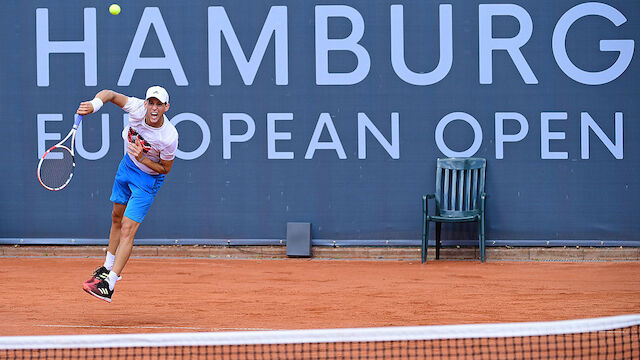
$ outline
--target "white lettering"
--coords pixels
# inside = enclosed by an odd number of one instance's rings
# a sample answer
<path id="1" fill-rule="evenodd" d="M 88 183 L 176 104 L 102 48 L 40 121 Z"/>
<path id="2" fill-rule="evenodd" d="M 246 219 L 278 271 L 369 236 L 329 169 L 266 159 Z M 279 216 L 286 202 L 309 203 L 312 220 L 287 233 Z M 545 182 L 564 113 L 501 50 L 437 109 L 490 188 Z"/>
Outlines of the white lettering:
<path id="1" fill-rule="evenodd" d="M 276 121 L 283 120 L 293 120 L 293 113 L 267 113 L 267 143 L 268 159 L 294 159 L 294 152 L 278 152 L 276 149 L 276 141 L 281 140 L 291 140 L 292 136 L 290 132 L 276 132 Z"/>
<path id="2" fill-rule="evenodd" d="M 316 150 L 322 149 L 329 150 L 335 150 L 338 155 L 339 159 L 346 159 L 347 157 L 341 142 L 329 113 L 321 113 L 320 115 L 305 155 L 305 159 L 312 159 Z M 331 142 L 320 142 L 319 140 L 325 126 L 326 127 L 331 138 Z"/>
<path id="3" fill-rule="evenodd" d="M 514 4 L 479 4 L 479 62 L 480 84 L 493 84 L 493 51 L 498 50 L 506 50 L 516 66 L 525 83 L 530 84 L 537 84 L 538 81 L 519 49 L 526 44 L 532 35 L 533 29 L 533 22 L 528 12 L 523 8 Z M 492 16 L 511 16 L 517 19 L 520 26 L 519 32 L 514 38 L 493 38 L 492 33 Z"/>
<path id="4" fill-rule="evenodd" d="M 85 86 L 97 86 L 97 55 L 96 8 L 84 8 L 84 41 L 49 41 L 49 26 L 48 9 L 39 7 L 36 11 L 36 51 L 37 73 L 37 87 L 45 87 L 49 86 L 49 59 L 51 54 L 58 53 L 80 53 L 84 54 L 84 64 Z"/>
<path id="5" fill-rule="evenodd" d="M 252 138 L 255 132 L 255 122 L 248 114 L 240 113 L 223 113 L 223 159 L 231 159 L 231 143 L 236 142 L 247 142 Z M 247 126 L 247 130 L 242 134 L 231 134 L 231 121 L 243 121 Z"/>
<path id="6" fill-rule="evenodd" d="M 224 36 L 237 67 L 245 85 L 252 85 L 267 48 L 272 34 L 275 39 L 275 63 L 276 85 L 288 85 L 288 43 L 287 20 L 287 6 L 275 6 L 271 7 L 250 58 L 247 60 L 226 12 L 225 8 L 221 6 L 213 6 L 208 8 L 209 84 L 213 86 L 218 86 L 222 84 L 222 68 L 221 37 Z"/>
<path id="7" fill-rule="evenodd" d="M 174 116 L 170 121 L 175 126 L 181 122 L 186 121 L 190 121 L 196 124 L 200 128 L 202 135 L 202 141 L 200 145 L 194 150 L 190 152 L 181 151 L 180 149 L 176 149 L 175 156 L 184 160 L 192 160 L 197 158 L 204 154 L 208 148 L 210 143 L 211 132 L 209 127 L 205 120 L 196 114 L 192 113 L 181 113 Z"/>
<path id="8" fill-rule="evenodd" d="M 517 142 L 523 139 L 528 133 L 529 127 L 526 118 L 521 114 L 514 112 L 497 112 L 495 115 L 495 137 L 496 155 L 496 159 L 504 159 L 504 142 Z M 515 134 L 504 134 L 504 120 L 516 120 L 520 126 L 520 130 Z"/>
<path id="9" fill-rule="evenodd" d="M 575 22 L 583 17 L 596 15 L 604 17 L 611 21 L 617 27 L 621 25 L 627 21 L 626 17 L 616 9 L 609 5 L 595 2 L 590 2 L 577 5 L 566 12 L 557 23 L 553 33 L 552 42 L 553 55 L 557 63 L 563 72 L 572 79 L 580 83 L 590 85 L 601 85 L 612 81 L 619 77 L 628 67 L 632 59 L 634 51 L 634 40 L 600 40 L 600 51 L 607 52 L 618 52 L 619 56 L 613 65 L 607 69 L 601 71 L 593 72 L 585 71 L 575 66 L 568 56 L 566 46 L 566 39 L 569 29 Z"/>
<path id="10" fill-rule="evenodd" d="M 379 130 L 378 130 L 365 113 L 360 112 L 358 115 L 358 159 L 366 159 L 367 154 L 366 141 L 366 130 L 368 130 L 382 146 L 389 155 L 394 159 L 400 159 L 399 123 L 399 115 L 396 111 L 391 114 L 391 142 L 387 141 Z"/>
<path id="11" fill-rule="evenodd" d="M 117 84 L 119 86 L 129 86 L 131 82 L 134 72 L 138 69 L 170 69 L 177 86 L 187 86 L 188 82 L 185 74 L 159 8 L 155 7 L 149 7 L 144 10 L 139 24 Z M 142 58 L 141 53 L 150 30 L 153 25 L 165 56 L 163 57 L 150 57 Z"/>
<path id="12" fill-rule="evenodd" d="M 480 125 L 474 117 L 464 112 L 455 112 L 447 115 L 437 124 L 435 132 L 435 140 L 439 149 L 445 156 L 452 157 L 471 157 L 478 151 L 482 143 L 482 130 Z M 471 125 L 474 132 L 474 140 L 472 145 L 467 150 L 459 152 L 451 150 L 445 143 L 444 138 L 444 130 L 449 123 L 456 120 L 461 120 Z"/>
<path id="13" fill-rule="evenodd" d="M 364 34 L 364 21 L 361 15 L 358 11 L 351 7 L 343 5 L 319 5 L 315 7 L 315 35 L 316 85 L 351 85 L 356 84 L 365 79 L 370 69 L 370 57 L 366 49 L 358 43 Z M 357 66 L 352 72 L 342 73 L 329 73 L 329 51 L 351 51 L 357 58 Z M 329 39 L 328 34 L 328 17 L 343 17 L 348 19 L 352 26 L 352 31 L 349 36 L 343 39 Z"/>
<path id="14" fill-rule="evenodd" d="M 549 123 L 552 120 L 567 120 L 567 112 L 543 112 L 541 115 L 541 159 L 568 159 L 568 152 L 551 152 L 549 149 L 549 144 L 551 140 L 561 140 L 565 139 L 565 132 L 550 132 Z"/>
<path id="15" fill-rule="evenodd" d="M 395 72 L 401 79 L 410 84 L 415 85 L 432 85 L 442 80 L 449 72 L 453 64 L 452 5 L 448 4 L 441 4 L 439 8 L 440 38 L 440 60 L 435 70 L 427 73 L 417 73 L 410 70 L 407 66 L 405 61 L 404 36 L 404 24 L 403 5 L 391 5 L 391 58 L 392 66 Z"/>
<path id="16" fill-rule="evenodd" d="M 623 159 L 624 155 L 623 148 L 623 115 L 620 111 L 615 113 L 615 144 L 610 140 L 590 115 L 586 112 L 581 112 L 581 155 L 582 159 L 589 159 L 590 155 L 589 142 L 589 129 L 591 129 L 616 159 Z"/>
<path id="17" fill-rule="evenodd" d="M 436 125 L 434 133 L 436 145 L 442 154 L 449 157 L 472 157 L 479 151 L 483 140 L 483 130 L 479 122 L 470 114 L 463 112 L 453 112 L 443 117 Z M 370 134 L 392 159 L 399 159 L 401 142 L 400 135 L 399 112 L 390 113 L 390 129 L 386 138 L 365 112 L 357 112 L 357 139 L 350 139 L 349 144 L 357 144 L 358 159 L 367 159 L 368 143 L 367 138 Z M 591 155 L 590 146 L 592 132 L 616 159 L 624 159 L 623 112 L 615 112 L 613 135 L 608 136 L 588 112 L 582 112 L 580 122 L 580 143 L 581 159 L 589 159 Z M 504 159 L 504 144 L 519 142 L 526 138 L 530 127 L 526 118 L 518 112 L 495 112 L 495 159 Z M 309 160 L 314 158 L 316 150 L 334 150 L 339 159 L 348 159 L 330 113 L 320 113 L 303 159 Z M 232 143 L 250 142 L 256 133 L 256 125 L 252 117 L 245 113 L 222 113 L 222 134 L 223 158 L 227 160 L 232 158 L 231 149 Z M 277 141 L 292 141 L 294 133 L 290 131 L 277 131 L 277 122 L 281 120 L 292 122 L 294 119 L 293 113 L 266 113 L 266 147 L 268 160 L 283 159 L 295 159 L 294 151 L 277 151 Z M 567 112 L 541 112 L 540 117 L 540 147 L 541 159 L 569 159 L 569 153 L 565 151 L 551 151 L 551 141 L 567 139 L 565 131 L 551 131 L 551 120 L 568 120 Z M 195 160 L 205 154 L 211 143 L 211 130 L 205 119 L 194 113 L 179 113 L 170 120 L 176 126 L 182 122 L 193 122 L 198 126 L 202 134 L 202 141 L 194 151 L 176 150 L 176 157 L 185 160 Z M 102 114 L 101 129 L 101 143 L 98 151 L 92 152 L 85 149 L 84 125 L 81 124 L 76 135 L 75 147 L 79 156 L 88 160 L 100 160 L 108 154 L 110 147 L 109 114 Z M 450 122 L 461 120 L 471 126 L 474 137 L 473 142 L 466 150 L 456 151 L 449 148 L 445 141 L 445 131 Z M 37 114 L 37 157 L 41 158 L 47 148 L 46 141 L 60 141 L 62 133 L 46 132 L 47 121 L 63 122 L 63 114 Z M 519 129 L 505 133 L 505 124 L 512 120 L 518 123 Z M 126 112 L 123 116 L 123 128 L 127 129 L 129 117 Z M 460 134 L 449 134 L 446 139 L 453 139 Z M 126 153 L 127 143 L 123 142 L 123 153 Z M 321 141 L 326 127 L 328 137 L 324 135 L 325 141 Z M 232 133 L 232 126 L 236 126 L 236 133 Z M 50 154 L 54 158 L 59 158 L 57 154 Z M 252 148 L 248 145 L 242 147 L 247 149 Z"/>
<path id="18" fill-rule="evenodd" d="M 48 140 L 54 140 L 58 141 L 61 140 L 61 133 L 47 133 L 45 127 L 47 121 L 62 121 L 63 119 L 62 114 L 37 114 L 37 127 L 38 149 L 37 157 L 40 158 L 42 157 L 48 148 L 45 142 Z M 52 159 L 61 159 L 63 154 L 57 153 L 52 153 L 47 157 L 51 156 Z"/>
<path id="19" fill-rule="evenodd" d="M 75 146 L 79 156 L 85 159 L 90 160 L 97 160 L 102 158 L 108 153 L 110 145 L 109 126 L 109 114 L 102 114 L 101 119 L 101 142 L 100 149 L 96 152 L 90 152 L 85 149 L 83 139 L 83 123 L 80 124 L 76 133 Z"/>

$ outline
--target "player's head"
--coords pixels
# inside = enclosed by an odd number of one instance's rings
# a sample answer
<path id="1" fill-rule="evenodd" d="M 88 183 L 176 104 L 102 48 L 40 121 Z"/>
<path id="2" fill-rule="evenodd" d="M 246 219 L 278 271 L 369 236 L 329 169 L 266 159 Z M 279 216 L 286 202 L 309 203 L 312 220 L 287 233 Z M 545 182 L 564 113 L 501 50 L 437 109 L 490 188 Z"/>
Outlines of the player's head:
<path id="1" fill-rule="evenodd" d="M 146 117 L 150 125 L 153 125 L 163 120 L 164 113 L 168 110 L 169 106 L 169 96 L 166 90 L 159 86 L 152 86 L 147 90 L 145 100 L 145 106 L 147 110 L 147 115 Z"/>

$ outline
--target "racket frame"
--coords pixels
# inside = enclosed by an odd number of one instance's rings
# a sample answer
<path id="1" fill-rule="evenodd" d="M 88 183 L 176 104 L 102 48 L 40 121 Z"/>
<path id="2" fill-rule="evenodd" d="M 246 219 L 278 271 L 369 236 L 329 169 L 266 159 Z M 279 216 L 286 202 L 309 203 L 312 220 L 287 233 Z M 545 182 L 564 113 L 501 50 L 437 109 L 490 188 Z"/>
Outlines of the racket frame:
<path id="1" fill-rule="evenodd" d="M 73 176 L 75 167 L 75 141 L 76 133 L 83 116 L 76 114 L 74 124 L 72 128 L 69 132 L 63 139 L 53 146 L 46 151 L 40 159 L 37 168 L 37 177 L 40 184 L 46 189 L 52 191 L 57 191 L 61 190 L 67 186 L 71 180 Z M 43 182 L 41 178 L 40 171 L 42 164 L 47 155 L 55 148 L 61 148 L 66 150 L 70 152 L 72 159 L 72 166 L 70 175 L 64 184 L 58 187 L 51 187 L 47 185 Z M 62 144 L 71 138 L 70 148 Z"/>

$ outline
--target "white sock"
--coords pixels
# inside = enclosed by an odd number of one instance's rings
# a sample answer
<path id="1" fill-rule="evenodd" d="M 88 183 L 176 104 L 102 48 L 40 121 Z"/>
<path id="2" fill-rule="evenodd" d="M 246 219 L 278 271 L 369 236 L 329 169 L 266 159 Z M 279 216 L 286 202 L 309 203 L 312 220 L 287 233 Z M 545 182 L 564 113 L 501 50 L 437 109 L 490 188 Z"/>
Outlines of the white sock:
<path id="1" fill-rule="evenodd" d="M 107 279 L 106 279 L 109 285 L 109 289 L 112 290 L 114 289 L 115 285 L 119 278 L 117 274 L 113 271 L 110 271 L 110 272 L 107 277 Z"/>
<path id="2" fill-rule="evenodd" d="M 111 252 L 107 251 L 105 261 L 103 266 L 108 270 L 111 271 L 113 267 L 115 260 L 115 255 L 110 253 Z"/>

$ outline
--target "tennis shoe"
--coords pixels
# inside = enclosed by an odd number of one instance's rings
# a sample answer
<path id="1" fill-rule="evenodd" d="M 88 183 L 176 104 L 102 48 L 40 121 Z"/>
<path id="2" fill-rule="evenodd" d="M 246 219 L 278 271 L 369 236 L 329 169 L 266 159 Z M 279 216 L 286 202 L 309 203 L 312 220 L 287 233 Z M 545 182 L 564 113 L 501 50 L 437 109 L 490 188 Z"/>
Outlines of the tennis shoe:
<path id="1" fill-rule="evenodd" d="M 83 290 L 95 297 L 102 300 L 110 303 L 114 291 L 109 289 L 109 283 L 105 280 L 99 280 L 91 283 L 85 282 L 83 285 Z"/>
<path id="2" fill-rule="evenodd" d="M 94 272 L 91 278 L 84 282 L 87 283 L 91 283 L 98 282 L 102 280 L 105 280 L 110 272 L 106 267 L 102 266 L 99 266 Z M 120 280 L 123 278 L 119 275 L 118 280 Z"/>
<path id="3" fill-rule="evenodd" d="M 89 283 L 98 282 L 106 279 L 109 273 L 109 269 L 108 271 L 105 266 L 99 266 L 94 272 L 92 276 L 89 280 L 85 281 L 85 283 Z"/>

